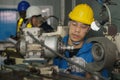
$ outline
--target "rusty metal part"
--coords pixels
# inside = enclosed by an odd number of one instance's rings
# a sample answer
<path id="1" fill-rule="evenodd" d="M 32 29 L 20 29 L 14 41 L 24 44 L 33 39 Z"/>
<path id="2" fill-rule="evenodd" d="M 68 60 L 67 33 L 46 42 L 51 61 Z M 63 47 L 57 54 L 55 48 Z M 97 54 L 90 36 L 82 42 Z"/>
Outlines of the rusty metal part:
<path id="1" fill-rule="evenodd" d="M 92 79 L 87 79 L 82 77 L 69 74 L 63 73 L 57 73 L 55 72 L 51 75 L 46 75 L 40 74 L 39 76 L 52 80 L 94 80 Z"/>
<path id="2" fill-rule="evenodd" d="M 87 79 L 86 78 L 74 75 L 61 72 L 57 73 L 55 72 L 54 71 L 53 76 L 56 76 L 56 78 L 60 78 L 58 77 L 64 78 L 61 80 L 65 79 L 63 80 L 89 80 Z"/>
<path id="3" fill-rule="evenodd" d="M 117 33 L 117 26 L 114 24 L 110 24 L 106 25 L 108 26 L 108 35 L 113 36 L 115 36 Z"/>
<path id="4" fill-rule="evenodd" d="M 67 73 L 53 71 L 53 73 L 51 74 L 41 74 L 40 75 L 39 70 L 35 69 L 36 68 L 32 69 L 32 73 L 31 71 L 31 67 L 29 71 L 28 65 L 20 64 L 18 65 L 6 65 L 5 68 L 6 69 L 0 70 L 0 80 L 90 80 L 90 79 L 88 79 L 81 77 L 70 74 L 65 74 Z M 94 80 L 92 78 L 91 80 Z"/>
<path id="5" fill-rule="evenodd" d="M 87 67 L 85 68 L 90 69 L 94 71 L 99 71 L 104 68 L 112 69 L 110 68 L 112 68 L 114 63 L 116 59 L 116 54 L 117 56 L 118 52 L 116 45 L 111 41 L 107 38 L 103 37 L 92 37 L 94 38 L 90 38 L 86 41 L 89 43 L 89 42 L 93 42 L 94 43 L 92 49 L 92 53 L 95 60 L 93 63 L 91 63 L 87 64 Z"/>

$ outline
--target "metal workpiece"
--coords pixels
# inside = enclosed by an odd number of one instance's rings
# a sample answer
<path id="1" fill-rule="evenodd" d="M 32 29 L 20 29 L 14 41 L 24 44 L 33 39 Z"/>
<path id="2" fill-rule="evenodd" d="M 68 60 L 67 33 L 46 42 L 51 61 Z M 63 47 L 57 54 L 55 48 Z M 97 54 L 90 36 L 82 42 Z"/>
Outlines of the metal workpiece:
<path id="1" fill-rule="evenodd" d="M 72 45 L 67 45 L 67 46 L 63 44 L 64 45 L 59 46 L 61 47 L 60 50 L 64 52 L 64 51 L 68 50 L 69 51 L 73 51 L 74 50 L 74 46 Z"/>
<path id="2" fill-rule="evenodd" d="M 58 52 L 58 47 L 61 40 L 60 36 L 46 36 L 44 42 L 45 46 L 46 45 L 56 52 Z M 58 55 L 56 55 L 49 50 L 43 46 L 44 48 L 44 56 L 47 57 L 54 57 Z"/>
<path id="3" fill-rule="evenodd" d="M 5 42 L 7 41 L 0 41 L 0 51 L 3 51 L 7 48 L 15 48 L 15 45 L 9 41 Z"/>
<path id="4" fill-rule="evenodd" d="M 20 54 L 21 53 L 23 57 L 24 55 L 25 60 L 30 60 L 30 57 L 32 61 L 33 60 L 35 59 L 36 61 L 36 59 L 39 60 L 37 59 L 41 60 L 42 50 L 42 49 L 41 45 L 37 44 L 29 35 L 28 33 L 29 31 L 32 35 L 33 33 L 33 36 L 37 38 L 39 40 L 40 40 L 39 37 L 41 34 L 42 33 L 40 28 L 24 28 L 23 31 L 23 35 L 22 33 L 20 39 L 17 44 L 17 48 Z"/>
<path id="5" fill-rule="evenodd" d="M 17 51 L 19 51 L 24 57 L 25 55 L 27 49 L 26 45 L 27 45 L 25 40 L 23 39 L 21 39 L 17 44 Z"/>
<path id="6" fill-rule="evenodd" d="M 39 41 L 43 43 L 49 47 L 56 52 L 58 51 L 60 45 L 59 45 L 61 41 L 61 37 L 59 33 L 59 36 L 58 33 L 54 33 L 54 35 L 46 35 L 49 34 L 53 34 L 51 33 L 44 33 L 39 29 L 41 28 L 24 28 L 23 31 L 23 33 L 18 43 L 18 51 L 20 51 L 21 55 L 22 53 L 25 58 L 31 57 L 32 58 L 34 57 L 34 59 L 36 54 L 37 55 L 36 58 L 39 58 L 43 56 L 44 57 L 51 57 L 49 58 L 57 56 L 54 54 L 43 46 L 42 46 L 36 42 L 33 38 L 33 37 L 37 39 Z M 61 32 L 62 30 L 61 26 L 60 28 L 59 26 L 60 30 Z M 33 53 L 34 55 L 33 57 Z"/>
<path id="7" fill-rule="evenodd" d="M 24 44 L 23 45 L 24 48 L 25 46 L 24 50 L 26 47 L 27 52 L 31 52 L 30 51 L 30 46 L 31 47 L 33 46 L 33 48 L 31 48 L 32 49 L 31 51 L 33 51 L 33 50 L 36 51 L 39 50 L 39 51 L 43 57 L 52 58 L 58 56 L 52 52 L 44 46 L 40 44 L 39 43 L 39 42 L 42 43 L 54 51 L 57 52 L 63 53 L 65 50 L 72 50 L 75 48 L 72 46 L 66 46 L 62 43 L 62 39 L 60 35 L 56 34 L 55 36 L 55 34 L 50 36 L 46 35 L 37 36 L 37 37 L 32 33 L 29 31 L 28 30 L 27 34 L 31 40 L 33 40 L 32 44 L 30 41 L 30 43 L 25 40 L 27 42 Z M 22 50 L 22 47 L 21 48 Z M 35 48 L 36 47 L 38 48 Z"/>
<path id="8" fill-rule="evenodd" d="M 88 42 L 92 42 L 93 43 L 92 52 L 93 56 L 95 61 L 92 63 L 87 64 L 87 67 L 85 67 L 94 71 L 99 71 L 104 68 L 106 68 L 110 70 L 113 68 L 114 63 L 116 60 L 118 53 L 118 51 L 116 45 L 111 41 L 107 38 L 105 37 L 92 37 L 94 38 L 90 38 L 86 41 Z"/>

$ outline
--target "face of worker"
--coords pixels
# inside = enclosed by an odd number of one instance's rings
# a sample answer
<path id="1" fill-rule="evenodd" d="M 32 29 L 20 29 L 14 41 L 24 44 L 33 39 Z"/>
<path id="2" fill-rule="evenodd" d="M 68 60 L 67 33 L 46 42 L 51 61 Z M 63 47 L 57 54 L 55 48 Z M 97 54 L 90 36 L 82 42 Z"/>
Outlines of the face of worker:
<path id="1" fill-rule="evenodd" d="M 73 21 L 69 21 L 69 25 L 68 23 L 69 27 L 69 38 L 70 40 L 75 42 L 82 41 L 86 35 L 90 28 L 89 25 L 84 24 L 79 22 Z"/>
<path id="2" fill-rule="evenodd" d="M 33 16 L 31 21 L 33 26 L 35 27 L 39 27 L 42 23 L 40 21 L 38 17 Z"/>
<path id="3" fill-rule="evenodd" d="M 20 13 L 19 11 L 20 18 L 21 16 L 24 20 L 26 16 L 26 11 L 22 11 Z"/>

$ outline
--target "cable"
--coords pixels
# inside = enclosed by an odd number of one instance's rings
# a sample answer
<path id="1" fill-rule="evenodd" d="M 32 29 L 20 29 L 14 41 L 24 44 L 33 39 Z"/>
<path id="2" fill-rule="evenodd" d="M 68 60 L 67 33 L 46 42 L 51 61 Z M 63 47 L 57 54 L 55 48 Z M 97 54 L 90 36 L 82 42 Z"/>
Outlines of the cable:
<path id="1" fill-rule="evenodd" d="M 53 15 L 49 16 L 45 19 L 47 19 L 52 17 L 55 18 L 59 23 L 59 18 L 58 18 L 55 16 L 51 16 Z"/>
<path id="2" fill-rule="evenodd" d="M 111 13 L 109 8 L 106 3 L 103 4 L 107 10 L 109 18 L 109 22 L 111 25 Z"/>
<path id="3" fill-rule="evenodd" d="M 89 70 L 85 68 L 79 64 L 74 62 L 67 58 L 56 52 L 47 46 L 42 42 L 41 42 L 37 39 L 29 32 L 27 32 L 29 36 L 35 40 L 36 42 L 42 46 L 46 47 L 46 48 L 58 56 L 64 59 L 70 63 L 77 66 L 78 67 L 79 67 L 87 72 L 88 72 L 99 77 L 104 80 L 110 80 L 106 78 L 97 73 L 92 71 L 93 70 Z"/>
<path id="4" fill-rule="evenodd" d="M 56 19 L 58 23 L 58 25 L 61 25 L 61 20 L 57 17 L 52 15 L 45 18 L 45 20 L 46 20 L 52 17 Z"/>

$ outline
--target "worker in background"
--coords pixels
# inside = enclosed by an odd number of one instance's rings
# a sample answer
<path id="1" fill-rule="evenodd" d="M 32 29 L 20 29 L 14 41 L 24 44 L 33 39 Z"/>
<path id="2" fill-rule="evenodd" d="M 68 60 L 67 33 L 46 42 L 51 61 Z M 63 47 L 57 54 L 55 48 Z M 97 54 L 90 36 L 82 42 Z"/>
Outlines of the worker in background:
<path id="1" fill-rule="evenodd" d="M 42 14 L 42 12 L 39 7 L 35 6 L 30 6 L 27 10 L 26 15 L 26 19 L 28 19 L 26 26 L 30 27 L 28 28 L 34 27 L 38 27 L 42 29 L 43 29 L 44 32 L 52 32 L 53 30 L 53 28 L 49 25 L 45 19 L 44 17 L 43 19 L 41 12 Z"/>
<path id="2" fill-rule="evenodd" d="M 17 34 L 18 36 L 21 28 L 22 26 L 23 28 L 26 23 L 27 19 L 25 19 L 26 15 L 26 11 L 28 8 L 29 6 L 30 8 L 30 4 L 26 1 L 21 1 L 18 5 L 17 9 L 19 14 L 19 18 L 17 22 Z"/>
<path id="3" fill-rule="evenodd" d="M 70 19 L 68 23 L 69 29 L 69 34 L 63 38 L 63 40 L 64 44 L 69 45 L 75 46 L 74 47 L 75 49 L 74 50 L 70 52 L 71 51 L 66 51 L 64 54 L 64 56 L 68 58 L 74 62 L 79 64 L 84 67 L 86 66 L 86 63 L 90 63 L 94 61 L 93 56 L 91 52 L 91 50 L 93 43 L 86 43 L 86 36 L 90 29 L 90 26 L 91 24 L 94 20 L 94 14 L 92 8 L 87 4 L 80 4 L 76 6 L 75 7 L 69 14 L 69 19 Z M 81 68 L 74 65 L 68 63 L 66 60 L 59 57 L 56 57 L 53 62 L 54 65 L 56 65 L 62 70 L 66 72 L 74 75 L 78 75 L 79 76 L 89 78 L 87 79 L 91 78 L 91 74 L 82 69 Z M 100 71 L 102 75 L 102 76 L 107 77 L 108 77 L 108 71 L 106 69 L 102 69 L 104 70 Z"/>

